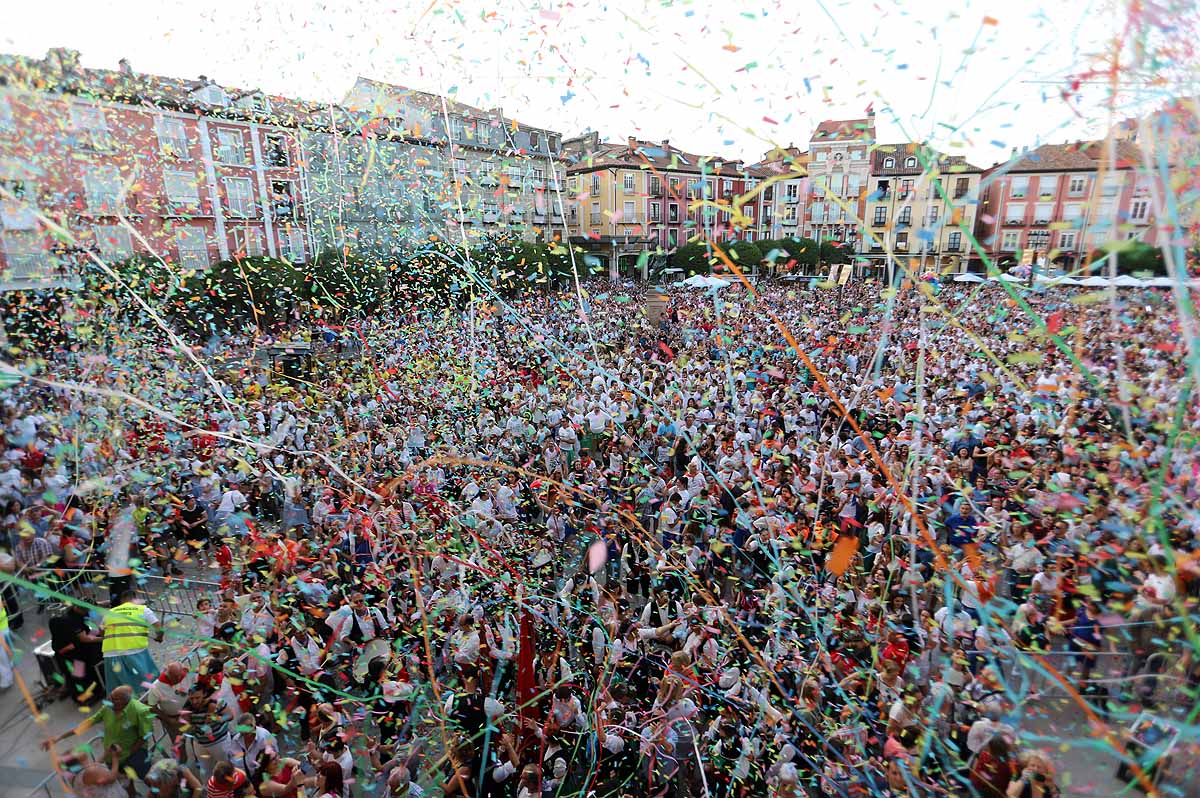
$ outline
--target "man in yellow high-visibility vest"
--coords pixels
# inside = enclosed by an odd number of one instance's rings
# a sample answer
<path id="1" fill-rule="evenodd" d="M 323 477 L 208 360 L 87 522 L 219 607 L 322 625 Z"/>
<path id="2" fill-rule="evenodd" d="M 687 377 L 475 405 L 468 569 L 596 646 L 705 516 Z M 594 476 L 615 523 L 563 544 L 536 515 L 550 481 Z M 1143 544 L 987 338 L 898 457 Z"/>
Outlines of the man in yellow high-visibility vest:
<path id="1" fill-rule="evenodd" d="M 14 682 L 12 640 L 9 628 L 8 614 L 4 601 L 0 598 L 0 691 L 10 689 Z"/>
<path id="2" fill-rule="evenodd" d="M 106 689 L 111 690 L 120 685 L 127 685 L 140 692 L 158 676 L 158 669 L 148 649 L 152 633 L 156 641 L 163 641 L 164 634 L 158 618 L 153 611 L 144 605 L 135 603 L 135 591 L 129 590 L 119 595 L 117 603 L 106 613 L 104 620 L 102 650 L 105 666 Z"/>

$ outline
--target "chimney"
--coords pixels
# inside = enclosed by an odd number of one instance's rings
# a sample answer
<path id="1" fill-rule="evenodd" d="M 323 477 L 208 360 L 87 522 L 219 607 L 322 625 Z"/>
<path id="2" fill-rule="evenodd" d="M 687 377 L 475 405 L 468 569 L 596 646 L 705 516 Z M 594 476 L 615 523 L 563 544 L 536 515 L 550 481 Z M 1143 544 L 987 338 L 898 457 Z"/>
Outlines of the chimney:
<path id="1" fill-rule="evenodd" d="M 627 145 L 629 150 L 632 151 L 636 150 L 637 144 L 635 137 L 631 136 L 627 136 Z"/>
<path id="2" fill-rule="evenodd" d="M 118 63 L 118 69 L 121 74 L 126 75 L 133 75 L 133 70 L 127 58 L 121 58 Z"/>
<path id="3" fill-rule="evenodd" d="M 1014 157 L 1017 155 L 1017 147 L 1013 146 L 1011 150 L 1011 156 Z"/>
<path id="4" fill-rule="evenodd" d="M 202 86 L 208 85 L 210 81 L 206 75 L 201 74 L 199 77 L 199 81 Z"/>
<path id="5" fill-rule="evenodd" d="M 67 48 L 52 48 L 48 51 L 46 60 L 62 74 L 70 74 L 75 72 L 79 66 L 80 56 L 78 51 Z"/>
<path id="6" fill-rule="evenodd" d="M 663 139 L 661 143 L 662 148 L 667 151 L 670 152 L 670 144 L 669 139 Z"/>

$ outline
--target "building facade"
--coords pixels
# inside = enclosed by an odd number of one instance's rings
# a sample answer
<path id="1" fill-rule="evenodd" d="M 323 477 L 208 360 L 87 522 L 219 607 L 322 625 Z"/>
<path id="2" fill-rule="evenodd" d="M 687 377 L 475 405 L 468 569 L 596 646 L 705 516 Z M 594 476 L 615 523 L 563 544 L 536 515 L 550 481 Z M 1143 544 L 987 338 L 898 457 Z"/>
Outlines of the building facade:
<path id="1" fill-rule="evenodd" d="M 294 134 L 297 117 L 307 111 L 294 102 L 253 91 L 232 91 L 206 80 L 182 81 L 136 73 L 123 64 L 118 71 L 82 69 L 75 52 L 53 49 L 45 59 L 5 57 L 0 63 L 0 103 L 6 123 L 0 131 L 0 188 L 4 188 L 0 225 L 3 238 L 0 284 L 13 289 L 73 283 L 91 256 L 115 262 L 141 252 L 185 268 L 205 268 L 214 261 L 240 253 L 304 261 L 311 249 L 302 196 L 306 177 Z M 52 234 L 54 225 L 68 232 L 65 237 Z"/>
<path id="2" fill-rule="evenodd" d="M 1139 171 L 1140 153 L 1131 141 L 1114 140 L 1109 156 L 1105 156 L 1106 141 L 1093 141 L 1043 146 L 1013 155 L 1009 163 L 988 169 L 982 178 L 979 237 L 990 259 L 1000 267 L 1025 260 L 1044 266 L 1055 264 L 1072 271 L 1081 268 L 1091 252 L 1114 240 L 1146 240 L 1156 223 L 1152 199 L 1153 177 Z"/>
<path id="3" fill-rule="evenodd" d="M 566 236 L 564 205 L 552 200 L 550 187 L 565 183 L 560 134 L 421 92 L 360 79 L 341 105 L 321 105 L 222 86 L 208 79 L 188 80 L 137 73 L 123 62 L 118 70 L 82 68 L 76 52 L 55 48 L 43 59 L 0 55 L 0 289 L 23 289 L 76 284 L 88 261 L 96 257 L 115 263 L 140 252 L 184 269 L 201 269 L 229 257 L 265 255 L 301 264 L 328 248 L 387 258 L 418 242 L 438 237 L 471 242 L 502 233 L 533 239 Z"/>
<path id="4" fill-rule="evenodd" d="M 805 209 L 809 196 L 810 181 L 808 175 L 810 154 L 790 145 L 786 148 L 776 148 L 764 154 L 763 158 L 756 166 L 764 180 L 771 184 L 763 191 L 763 236 L 770 239 L 799 238 L 804 236 Z"/>
<path id="5" fill-rule="evenodd" d="M 651 142 L 630 138 L 624 143 L 601 142 L 597 133 L 589 133 L 565 142 L 568 193 L 572 201 L 567 215 L 573 243 L 590 251 L 609 275 L 646 279 L 648 257 L 662 258 L 693 239 L 720 241 L 732 239 L 757 240 L 764 237 L 768 191 L 754 191 L 767 176 L 765 171 L 740 162 L 686 152 L 671 145 L 670 141 Z"/>
<path id="6" fill-rule="evenodd" d="M 864 216 L 870 167 L 870 148 L 875 144 L 875 119 L 873 110 L 863 119 L 821 121 L 810 138 L 808 171 L 809 175 L 809 197 L 803 208 L 803 236 L 819 241 L 837 241 L 861 255 L 865 241 L 861 221 Z"/>
<path id="7" fill-rule="evenodd" d="M 862 253 L 876 269 L 886 267 L 889 254 L 914 261 L 920 270 L 933 269 L 943 272 L 968 271 L 975 254 L 970 240 L 975 230 L 982 170 L 957 156 L 947 156 L 920 144 L 877 145 L 871 150 L 869 192 L 866 196 Z"/>

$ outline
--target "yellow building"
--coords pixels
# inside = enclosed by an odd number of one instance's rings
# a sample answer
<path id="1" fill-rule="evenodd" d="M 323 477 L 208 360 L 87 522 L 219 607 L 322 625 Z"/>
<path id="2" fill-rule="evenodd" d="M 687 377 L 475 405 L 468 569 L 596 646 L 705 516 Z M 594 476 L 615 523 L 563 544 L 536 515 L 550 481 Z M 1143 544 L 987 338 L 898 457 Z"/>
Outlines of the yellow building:
<path id="1" fill-rule="evenodd" d="M 969 241 L 976 223 L 982 169 L 967 162 L 960 156 L 948 156 L 917 143 L 877 145 L 872 149 L 870 177 L 866 204 L 864 253 L 878 269 L 886 267 L 889 247 L 897 257 L 907 257 L 922 271 L 967 272 L 972 260 L 979 260 Z"/>

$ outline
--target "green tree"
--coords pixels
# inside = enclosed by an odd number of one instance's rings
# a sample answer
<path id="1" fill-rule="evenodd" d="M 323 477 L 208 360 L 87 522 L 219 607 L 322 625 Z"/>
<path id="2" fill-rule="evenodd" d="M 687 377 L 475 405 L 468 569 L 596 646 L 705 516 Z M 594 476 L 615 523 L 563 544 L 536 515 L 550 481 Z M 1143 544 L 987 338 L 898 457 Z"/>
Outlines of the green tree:
<path id="1" fill-rule="evenodd" d="M 699 274 L 704 275 L 711 273 L 710 254 L 706 244 L 698 242 L 691 242 L 678 247 L 670 257 L 671 267 L 682 270 L 681 279 Z"/>
<path id="2" fill-rule="evenodd" d="M 851 245 L 833 241 L 827 240 L 820 243 L 819 250 L 819 263 L 825 266 L 848 263 L 853 259 L 853 249 Z"/>
<path id="3" fill-rule="evenodd" d="M 206 270 L 194 272 L 186 278 L 182 292 L 186 298 L 178 309 L 188 315 L 195 327 L 207 331 L 224 329 L 240 324 L 269 325 L 284 319 L 307 298 L 304 272 L 294 264 L 266 257 L 246 257 L 220 261 Z"/>
<path id="4" fill-rule="evenodd" d="M 321 253 L 308 264 L 305 269 L 307 298 L 325 315 L 341 318 L 359 316 L 378 310 L 386 300 L 387 268 L 374 259 L 369 260 L 357 255 L 328 250 Z"/>
<path id="5" fill-rule="evenodd" d="M 746 274 L 756 273 L 763 259 L 763 252 L 754 242 L 746 241 L 733 241 L 722 246 L 730 260 L 734 263 L 741 272 Z M 725 272 L 729 270 L 723 261 L 718 259 L 713 269 L 719 272 Z"/>

